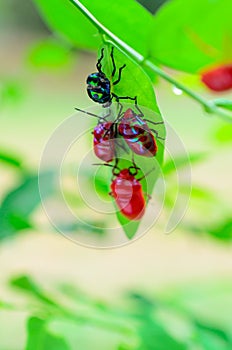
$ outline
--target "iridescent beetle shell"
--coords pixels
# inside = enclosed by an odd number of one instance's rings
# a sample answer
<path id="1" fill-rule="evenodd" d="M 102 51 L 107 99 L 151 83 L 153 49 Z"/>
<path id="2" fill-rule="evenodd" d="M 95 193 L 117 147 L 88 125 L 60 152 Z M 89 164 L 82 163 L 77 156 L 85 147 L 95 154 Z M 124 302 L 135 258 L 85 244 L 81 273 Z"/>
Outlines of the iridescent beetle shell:
<path id="1" fill-rule="evenodd" d="M 144 214 L 145 210 L 146 203 L 142 189 L 141 183 L 130 173 L 129 169 L 124 169 L 120 171 L 120 172 L 111 183 L 111 194 L 115 200 L 116 203 L 121 213 L 126 217 L 131 220 L 140 220 Z"/>
<path id="2" fill-rule="evenodd" d="M 140 117 L 130 108 L 126 110 L 120 122 L 118 128 L 118 132 L 125 140 L 127 144 L 133 152 L 139 155 L 147 157 L 152 157 L 156 155 L 158 149 L 156 141 L 151 131 L 146 122 Z"/>
<path id="3" fill-rule="evenodd" d="M 96 102 L 100 104 L 104 104 L 110 101 L 111 101 L 110 82 L 108 78 L 103 74 L 105 73 L 96 72 L 94 73 L 93 73 L 88 76 L 86 81 L 87 85 L 87 92 L 89 97 L 95 102 Z"/>

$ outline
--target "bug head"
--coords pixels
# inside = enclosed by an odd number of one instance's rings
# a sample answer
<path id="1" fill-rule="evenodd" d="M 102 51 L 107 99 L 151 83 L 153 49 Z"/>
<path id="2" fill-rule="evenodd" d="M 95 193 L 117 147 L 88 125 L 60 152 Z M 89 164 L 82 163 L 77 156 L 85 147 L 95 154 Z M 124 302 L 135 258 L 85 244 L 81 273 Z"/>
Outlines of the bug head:
<path id="1" fill-rule="evenodd" d="M 92 73 L 87 77 L 86 82 L 88 86 L 96 87 L 100 85 L 102 83 L 106 81 L 106 79 L 108 80 L 103 72 L 96 72 Z"/>
<path id="2" fill-rule="evenodd" d="M 128 108 L 124 113 L 124 119 L 128 120 L 132 119 L 135 115 L 135 112 L 130 108 Z"/>

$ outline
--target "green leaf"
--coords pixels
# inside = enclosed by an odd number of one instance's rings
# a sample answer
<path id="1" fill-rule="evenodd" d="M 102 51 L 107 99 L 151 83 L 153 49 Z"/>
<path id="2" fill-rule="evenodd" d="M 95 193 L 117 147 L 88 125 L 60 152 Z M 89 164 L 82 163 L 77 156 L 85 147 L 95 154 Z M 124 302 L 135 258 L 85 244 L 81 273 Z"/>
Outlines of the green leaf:
<path id="1" fill-rule="evenodd" d="M 147 56 L 148 52 L 148 47 L 153 18 L 151 14 L 147 11 L 139 4 L 132 0 L 127 0 L 125 7 L 125 1 L 121 0 L 114 1 L 109 4 L 109 0 L 95 1 L 84 0 L 80 2 L 106 27 L 113 33 L 128 44 L 141 53 Z M 83 14 L 72 4 L 70 0 L 34 0 L 38 6 L 45 20 L 53 30 L 63 34 L 75 45 L 78 47 L 89 49 L 97 49 L 100 44 L 100 38 L 97 34 L 97 30 Z"/>
<path id="2" fill-rule="evenodd" d="M 13 79 L 9 79 L 2 81 L 0 85 L 0 107 L 7 105 L 16 105 L 20 103 L 24 99 L 25 95 L 25 88 L 22 84 L 22 83 L 17 80 Z"/>
<path id="3" fill-rule="evenodd" d="M 191 190 L 191 196 L 192 198 L 196 198 L 198 200 L 204 200 L 208 202 L 209 204 L 209 201 L 213 201 L 216 203 L 217 200 L 215 194 L 210 190 L 204 187 L 202 187 L 198 185 L 192 185 Z M 185 189 L 185 186 L 181 186 L 181 191 L 185 192 L 183 191 L 189 192 L 189 187 L 188 185 Z"/>
<path id="4" fill-rule="evenodd" d="M 139 350 L 165 350 L 169 349 L 174 350 L 186 350 L 186 344 L 182 343 L 177 340 L 173 338 L 173 336 L 168 333 L 162 325 L 155 320 L 150 317 L 146 318 L 146 314 L 142 320 L 142 324 L 139 331 L 142 343 L 140 348 L 139 346 Z"/>
<path id="5" fill-rule="evenodd" d="M 206 158 L 206 154 L 202 153 L 193 153 L 192 155 L 191 153 L 187 159 L 186 156 L 179 156 L 174 159 L 171 159 L 167 160 L 163 167 L 163 172 L 166 174 L 170 174 L 177 170 L 186 166 L 189 165 L 189 161 L 192 165 L 193 164 L 200 162 Z"/>
<path id="6" fill-rule="evenodd" d="M 105 224 L 104 222 L 100 222 L 88 221 L 88 224 L 84 223 L 83 223 L 80 221 L 74 221 L 76 222 L 65 223 L 61 223 L 59 224 L 59 228 L 62 232 L 67 233 L 73 232 L 75 231 L 76 233 L 85 231 L 91 234 L 91 233 L 94 234 L 101 235 L 105 234 Z"/>
<path id="7" fill-rule="evenodd" d="M 200 345 L 205 350 L 227 350 L 231 349 L 232 344 L 231 339 L 231 337 L 225 331 L 220 329 L 213 326 L 205 325 L 204 323 L 200 322 L 196 321 L 198 322 L 195 322 L 196 330 L 196 343 Z"/>
<path id="8" fill-rule="evenodd" d="M 156 316 L 155 312 L 158 305 L 163 307 L 162 303 L 158 300 L 151 299 L 143 295 L 137 293 L 131 292 L 130 296 L 134 301 L 133 313 L 135 310 L 135 316 L 139 322 L 138 330 L 137 332 L 141 339 L 141 345 L 138 350 L 165 350 L 169 349 L 176 350 L 186 350 L 185 344 L 176 339 L 165 329 L 165 325 L 161 323 Z"/>
<path id="9" fill-rule="evenodd" d="M 96 191 L 98 194 L 98 195 L 103 197 L 103 199 L 109 198 L 109 186 L 107 182 L 105 180 L 108 175 L 108 169 L 105 167 L 101 167 L 99 171 L 95 174 L 94 179 L 94 183 L 96 190 Z M 89 182 L 93 183 L 92 182 L 93 180 L 93 176 L 90 174 L 85 174 L 88 176 Z"/>
<path id="10" fill-rule="evenodd" d="M 97 18 L 100 23 L 126 43 L 145 56 L 147 56 L 149 50 L 150 32 L 152 27 L 153 19 L 152 15 L 143 7 L 140 4 L 133 0 L 127 0 L 125 5 L 125 1 L 121 0 L 111 1 L 109 7 L 109 1 L 105 0 L 100 1 L 96 1 L 82 0 L 81 3 Z"/>
<path id="11" fill-rule="evenodd" d="M 150 36 L 151 40 L 151 49 L 152 57 L 164 65 L 180 70 L 192 73 L 196 73 L 204 67 L 214 64 L 231 61 L 232 57 L 232 50 L 231 46 L 232 34 L 232 23 L 231 19 L 232 13 L 232 5 L 231 0 L 173 0 L 162 6 L 154 17 L 154 26 Z"/>
<path id="12" fill-rule="evenodd" d="M 57 303 L 51 298 L 45 294 L 38 284 L 35 283 L 34 280 L 27 276 L 23 275 L 11 279 L 10 281 L 10 285 L 17 288 L 21 289 L 21 290 L 30 294 L 38 299 L 44 303 L 46 303 L 50 305 L 57 306 Z"/>
<path id="13" fill-rule="evenodd" d="M 31 317 L 28 319 L 27 326 L 27 330 L 28 334 L 27 343 L 25 349 L 26 350 L 69 350 L 70 348 L 64 339 L 60 336 L 49 332 L 47 322 L 44 320 L 40 318 L 36 317 Z"/>
<path id="14" fill-rule="evenodd" d="M 215 222 L 210 225 L 205 225 L 203 228 L 201 225 L 201 227 L 195 224 L 196 223 L 192 224 L 185 225 L 185 229 L 196 234 L 206 234 L 206 233 L 212 237 L 223 242 L 231 242 L 232 238 L 232 221 L 231 219 L 227 219 L 227 220 L 219 222 Z"/>
<path id="15" fill-rule="evenodd" d="M 58 68 L 66 66 L 71 63 L 71 53 L 69 49 L 63 45 L 59 41 L 52 39 L 48 39 L 39 42 L 32 47 L 29 52 L 28 57 L 29 62 L 35 67 L 40 68 Z"/>
<path id="16" fill-rule="evenodd" d="M 207 232 L 212 236 L 215 238 L 226 241 L 231 241 L 232 239 L 232 220 L 230 219 L 228 219 L 212 227 L 207 229 Z"/>
<path id="17" fill-rule="evenodd" d="M 0 165 L 2 161 L 3 162 L 14 167 L 21 169 L 22 167 L 22 160 L 18 157 L 7 152 L 3 151 L 0 150 Z"/>
<path id="18" fill-rule="evenodd" d="M 232 125 L 228 124 L 227 124 L 218 128 L 213 136 L 216 141 L 217 141 L 221 144 L 231 143 L 232 141 Z"/>
<path id="19" fill-rule="evenodd" d="M 68 40 L 71 44 L 76 46 L 80 48 L 89 49 L 97 49 L 100 43 L 100 39 L 97 35 L 97 31 L 95 27 L 68 1 L 70 0 L 34 0 L 35 4 L 37 5 L 40 12 L 45 21 L 54 32 L 60 34 L 64 38 Z"/>
<path id="20" fill-rule="evenodd" d="M 226 342 L 230 343 L 231 346 L 232 344 L 232 340 L 230 336 L 225 330 L 221 329 L 209 324 L 207 324 L 199 320 L 195 320 L 195 326 L 199 329 L 197 330 L 208 332 L 213 334 L 216 336 L 217 336 Z"/>
<path id="21" fill-rule="evenodd" d="M 10 192 L 6 196 L 3 200 L 2 204 L 0 208 L 0 218 L 1 228 L 0 239 L 5 238 L 14 234 L 19 230 L 31 227 L 30 216 L 32 213 L 41 202 L 39 190 L 38 185 L 38 175 L 26 175 L 21 184 Z M 55 190 L 54 173 L 48 172 L 40 175 L 40 180 L 41 182 L 47 197 L 53 194 Z"/>
<path id="22" fill-rule="evenodd" d="M 9 311 L 14 311 L 16 309 L 15 305 L 12 304 L 8 302 L 6 302 L 2 300 L 0 300 L 0 309 L 3 309 Z"/>
<path id="23" fill-rule="evenodd" d="M 117 68 L 126 65 L 122 72 L 122 79 L 114 88 L 114 93 L 120 96 L 126 96 L 133 97 L 137 96 L 139 106 L 144 113 L 146 118 L 155 122 L 161 122 L 163 121 L 159 111 L 153 87 L 150 79 L 144 71 L 133 61 L 118 50 L 114 50 L 114 56 Z M 142 186 L 145 196 L 151 196 L 153 191 L 154 186 L 160 174 L 160 167 L 162 166 L 164 151 L 164 144 L 157 139 L 158 149 L 157 156 L 150 158 L 134 155 L 135 163 L 140 167 L 143 172 L 138 175 L 141 177 L 149 172 L 154 168 L 156 169 L 141 181 Z M 133 221 L 129 220 L 122 215 L 117 208 L 117 216 L 128 238 L 132 239 L 136 233 L 140 223 L 139 221 Z M 109 78 L 113 69 L 110 57 L 111 47 L 104 45 L 104 51 L 103 70 Z M 131 161 L 132 157 L 130 151 L 128 155 L 123 155 L 124 160 L 120 159 L 119 165 L 120 169 L 127 168 L 132 165 Z M 160 124 L 156 128 L 160 136 L 164 138 L 166 133 L 164 124 Z M 128 108 L 134 108 L 134 102 L 130 102 L 130 104 L 123 104 L 125 110 Z M 153 130 L 154 125 L 147 123 Z"/>

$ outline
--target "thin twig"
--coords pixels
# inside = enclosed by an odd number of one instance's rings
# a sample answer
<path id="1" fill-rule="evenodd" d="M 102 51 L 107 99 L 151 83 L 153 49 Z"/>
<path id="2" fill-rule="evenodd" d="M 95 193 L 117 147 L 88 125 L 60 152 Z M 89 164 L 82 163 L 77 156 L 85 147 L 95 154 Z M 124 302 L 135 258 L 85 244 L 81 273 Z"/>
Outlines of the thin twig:
<path id="1" fill-rule="evenodd" d="M 106 35 L 112 42 L 116 46 L 129 56 L 141 66 L 146 67 L 150 69 L 155 73 L 165 80 L 172 84 L 196 101 L 201 104 L 205 111 L 210 114 L 215 114 L 224 120 L 228 122 L 232 123 L 232 113 L 229 112 L 221 108 L 212 100 L 209 101 L 205 99 L 200 95 L 196 93 L 175 79 L 148 59 L 135 50 L 114 34 L 99 22 L 93 14 L 78 0 L 68 0 L 71 2 L 82 12 L 84 16 L 88 18 L 93 25 L 99 30 L 100 34 Z"/>

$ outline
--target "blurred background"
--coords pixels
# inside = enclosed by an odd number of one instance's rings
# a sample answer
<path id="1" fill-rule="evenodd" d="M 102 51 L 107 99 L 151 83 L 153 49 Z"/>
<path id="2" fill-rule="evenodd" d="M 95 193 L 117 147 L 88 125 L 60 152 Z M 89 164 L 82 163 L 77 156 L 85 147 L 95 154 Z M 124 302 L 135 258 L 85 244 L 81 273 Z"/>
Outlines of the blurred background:
<path id="1" fill-rule="evenodd" d="M 16 0 L 0 0 L 0 105 L 1 134 L 0 143 L 0 198 L 1 202 L 0 217 L 0 350 L 36 349 L 70 349 L 87 350 L 91 349 L 124 350 L 129 349 L 158 350 L 199 349 L 214 350 L 232 349 L 232 233 L 231 202 L 232 195 L 231 176 L 232 165 L 231 158 L 232 128 L 215 117 L 204 114 L 201 107 L 163 81 L 156 79 L 155 88 L 160 109 L 165 119 L 181 138 L 192 161 L 192 193 L 185 217 L 172 234 L 164 234 L 164 227 L 174 200 L 177 186 L 175 171 L 167 166 L 165 177 L 167 189 L 164 208 L 160 218 L 144 237 L 122 248 L 111 250 L 88 249 L 74 243 L 54 230 L 42 208 L 37 187 L 37 174 L 42 152 L 48 139 L 60 123 L 74 112 L 74 107 L 85 108 L 90 104 L 85 89 L 85 80 L 89 73 L 95 70 L 96 51 L 75 50 L 51 32 L 44 23 L 32 1 L 20 1 L 20 7 Z M 207 98 L 214 98 L 200 83 L 199 77 L 172 72 L 176 77 Z M 75 229 L 83 234 L 89 234 L 104 242 L 107 230 L 96 229 L 89 233 L 87 228 L 80 225 Z M 73 205 L 78 207 L 78 198 L 71 197 L 72 187 L 68 182 L 67 195 Z M 161 1 L 142 2 L 154 13 Z M 89 143 L 88 139 L 83 146 L 83 152 L 88 149 Z M 222 96 L 231 99 L 231 92 Z M 175 166 L 185 167 L 181 162 Z M 100 218 L 89 218 L 90 222 Z M 76 155 L 77 162 L 81 159 Z"/>

